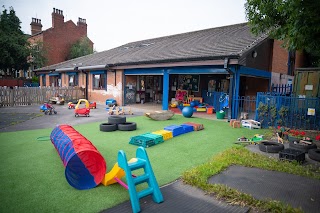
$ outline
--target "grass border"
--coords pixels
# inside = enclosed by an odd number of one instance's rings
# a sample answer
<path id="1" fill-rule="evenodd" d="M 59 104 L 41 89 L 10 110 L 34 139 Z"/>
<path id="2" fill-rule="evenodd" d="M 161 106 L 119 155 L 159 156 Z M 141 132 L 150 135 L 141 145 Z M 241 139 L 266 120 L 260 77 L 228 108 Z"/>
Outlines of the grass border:
<path id="1" fill-rule="evenodd" d="M 222 184 L 209 184 L 208 179 L 212 176 L 219 173 L 232 165 L 239 165 L 249 167 L 254 167 L 274 171 L 284 172 L 301 176 L 320 180 L 320 168 L 315 169 L 308 166 L 304 166 L 300 165 L 296 162 L 280 161 L 274 158 L 269 158 L 263 155 L 251 152 L 243 147 L 236 146 L 219 154 L 209 161 L 183 173 L 182 178 L 184 182 L 190 185 L 195 186 L 203 190 L 207 193 L 219 199 L 221 199 L 229 203 L 237 205 L 246 206 L 268 212 L 304 212 L 299 208 L 294 208 L 288 204 L 274 200 L 258 200 L 247 194 L 238 191 Z"/>

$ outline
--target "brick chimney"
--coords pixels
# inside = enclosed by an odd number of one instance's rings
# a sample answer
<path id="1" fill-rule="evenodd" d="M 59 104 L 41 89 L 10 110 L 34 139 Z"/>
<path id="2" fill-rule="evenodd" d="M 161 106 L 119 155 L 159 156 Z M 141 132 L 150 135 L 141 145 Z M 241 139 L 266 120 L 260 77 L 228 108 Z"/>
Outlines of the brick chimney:
<path id="1" fill-rule="evenodd" d="M 82 31 L 86 36 L 87 34 L 87 28 L 86 19 L 83 19 L 79 17 L 78 20 L 77 25 Z"/>
<path id="2" fill-rule="evenodd" d="M 64 21 L 63 11 L 55 8 L 53 8 L 52 17 L 52 26 L 53 28 L 57 28 L 63 25 Z"/>
<path id="3" fill-rule="evenodd" d="M 30 23 L 31 29 L 31 35 L 34 35 L 38 33 L 42 32 L 42 28 L 41 19 L 33 18 L 32 17 L 32 22 Z"/>

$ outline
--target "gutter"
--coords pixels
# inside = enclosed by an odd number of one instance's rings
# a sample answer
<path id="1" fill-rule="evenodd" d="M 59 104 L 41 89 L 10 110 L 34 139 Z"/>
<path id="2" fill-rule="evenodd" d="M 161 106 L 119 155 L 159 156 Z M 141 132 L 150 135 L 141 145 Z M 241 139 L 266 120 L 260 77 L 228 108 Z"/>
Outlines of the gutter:
<path id="1" fill-rule="evenodd" d="M 93 65 L 91 66 L 86 66 L 78 67 L 78 70 L 92 70 L 101 69 L 105 69 L 106 67 L 106 65 Z"/>

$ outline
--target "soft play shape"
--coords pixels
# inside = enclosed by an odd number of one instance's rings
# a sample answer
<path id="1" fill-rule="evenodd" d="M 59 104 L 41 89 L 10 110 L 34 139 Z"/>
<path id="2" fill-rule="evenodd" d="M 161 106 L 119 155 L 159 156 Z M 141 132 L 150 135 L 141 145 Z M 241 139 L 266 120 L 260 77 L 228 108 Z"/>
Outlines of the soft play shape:
<path id="1" fill-rule="evenodd" d="M 193 113 L 193 108 L 188 106 L 189 107 L 184 107 L 182 110 L 182 112 L 183 116 L 188 118 L 192 117 Z"/>
<path id="2" fill-rule="evenodd" d="M 52 130 L 50 137 L 51 141 L 55 147 L 58 152 L 61 159 L 65 167 L 65 175 L 67 180 L 69 184 L 75 188 L 80 190 L 93 188 L 99 184 L 100 184 L 104 177 L 107 169 L 105 160 L 99 152 L 90 141 L 83 136 L 72 127 L 68 125 L 59 125 Z"/>
<path id="3" fill-rule="evenodd" d="M 195 101 L 191 101 L 190 103 L 190 107 L 194 107 L 197 106 L 197 102 Z"/>

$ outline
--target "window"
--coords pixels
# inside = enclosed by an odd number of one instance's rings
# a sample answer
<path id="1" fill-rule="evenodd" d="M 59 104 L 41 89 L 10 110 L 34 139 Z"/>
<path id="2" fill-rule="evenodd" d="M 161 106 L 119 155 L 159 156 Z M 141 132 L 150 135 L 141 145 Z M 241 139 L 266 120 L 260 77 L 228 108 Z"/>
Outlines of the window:
<path id="1" fill-rule="evenodd" d="M 78 86 L 78 75 L 74 74 L 73 75 L 69 75 L 69 78 L 68 83 L 69 81 L 68 85 L 71 86 Z"/>
<path id="2" fill-rule="evenodd" d="M 62 83 L 61 81 L 61 77 L 59 74 L 58 76 L 56 75 L 54 76 L 50 76 L 49 82 L 50 80 L 50 85 L 48 86 L 55 87 L 59 87 L 63 86 L 60 84 Z"/>
<path id="3" fill-rule="evenodd" d="M 44 75 L 41 76 L 42 80 L 42 86 L 46 86 L 46 76 Z"/>
<path id="4" fill-rule="evenodd" d="M 93 80 L 93 89 L 107 89 L 106 78 L 106 74 L 104 73 L 100 74 L 92 74 Z"/>

